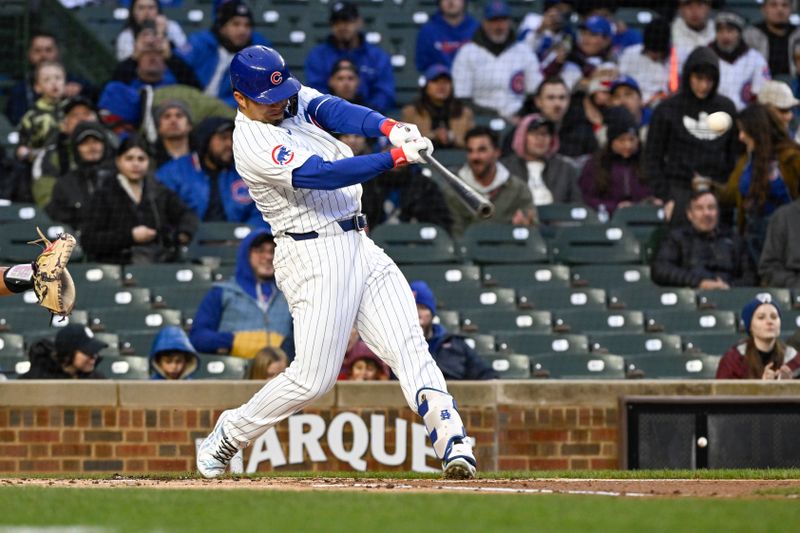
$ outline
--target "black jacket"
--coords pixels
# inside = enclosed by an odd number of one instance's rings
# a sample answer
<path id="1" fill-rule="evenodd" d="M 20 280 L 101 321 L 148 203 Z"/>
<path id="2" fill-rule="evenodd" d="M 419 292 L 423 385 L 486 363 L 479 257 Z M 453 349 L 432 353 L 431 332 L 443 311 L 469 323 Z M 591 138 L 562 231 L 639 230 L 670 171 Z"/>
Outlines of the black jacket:
<path id="1" fill-rule="evenodd" d="M 755 286 L 757 281 L 754 266 L 743 242 L 739 236 L 726 229 L 718 229 L 710 233 L 700 233 L 690 225 L 673 229 L 662 241 L 652 266 L 651 276 L 654 282 L 661 285 L 691 287 L 697 287 L 703 279 L 714 279 L 719 277 L 731 286 Z"/>
<path id="2" fill-rule="evenodd" d="M 645 153 L 645 170 L 657 197 L 665 201 L 676 199 L 680 203 L 675 208 L 675 213 L 681 216 L 684 202 L 691 188 L 691 181 L 695 173 L 723 183 L 727 180 L 742 147 L 738 141 L 738 132 L 735 125 L 721 136 L 709 130 L 703 120 L 705 116 L 718 111 L 725 111 L 732 117 L 736 116 L 735 106 L 730 99 L 717 93 L 719 81 L 719 59 L 709 47 L 698 47 L 688 56 L 683 69 L 680 91 L 657 106 L 649 127 Z M 713 88 L 705 99 L 698 99 L 689 87 L 690 74 L 699 70 L 711 71 L 714 82 Z"/>
<path id="3" fill-rule="evenodd" d="M 497 379 L 498 375 L 475 351 L 466 344 L 464 337 L 450 333 L 442 325 L 434 324 L 432 337 L 428 339 L 429 350 L 439 368 L 447 380 L 480 380 Z"/>
<path id="4" fill-rule="evenodd" d="M 182 201 L 176 194 L 161 184 L 150 175 L 145 178 L 145 183 L 141 202 L 137 206 L 131 199 L 119 183 L 117 176 L 112 176 L 90 200 L 81 234 L 81 243 L 90 261 L 113 263 L 128 263 L 132 261 L 134 243 L 131 229 L 139 225 L 145 225 L 158 231 L 156 239 L 151 243 L 156 261 L 165 261 L 174 260 L 180 232 L 193 237 L 198 225 L 198 218 Z"/>
<path id="5" fill-rule="evenodd" d="M 27 373 L 20 375 L 18 379 L 107 379 L 104 375 L 96 370 L 90 373 L 80 373 L 74 376 L 65 372 L 57 358 L 52 341 L 48 339 L 41 339 L 33 344 L 29 350 L 28 355 L 31 365 L 30 369 Z M 100 363 L 99 356 L 95 362 L 96 366 Z"/>
<path id="6" fill-rule="evenodd" d="M 578 157 L 591 154 L 597 151 L 599 146 L 593 125 L 587 117 L 584 108 L 584 101 L 585 93 L 579 92 L 571 96 L 569 108 L 562 121 L 558 131 L 558 135 L 560 142 L 559 153 L 565 156 Z"/>
<path id="7" fill-rule="evenodd" d="M 437 184 L 430 179 L 423 176 L 415 166 L 406 166 L 399 169 L 387 172 L 363 184 L 362 203 L 362 212 L 366 214 L 369 226 L 373 228 L 386 221 L 387 215 L 385 208 L 387 200 L 394 203 L 394 214 L 402 223 L 417 222 L 435 224 L 450 232 L 452 225 L 452 218 L 443 195 Z"/>

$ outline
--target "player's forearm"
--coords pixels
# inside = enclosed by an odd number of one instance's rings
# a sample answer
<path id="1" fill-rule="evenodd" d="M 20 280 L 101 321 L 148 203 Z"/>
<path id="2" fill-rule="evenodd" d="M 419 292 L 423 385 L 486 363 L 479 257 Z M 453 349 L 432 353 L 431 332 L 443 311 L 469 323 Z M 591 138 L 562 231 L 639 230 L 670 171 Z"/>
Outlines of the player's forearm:
<path id="1" fill-rule="evenodd" d="M 292 178 L 292 186 L 298 188 L 324 190 L 333 190 L 352 185 L 362 183 L 382 173 L 392 169 L 395 165 L 395 159 L 390 151 L 381 153 L 358 156 L 335 161 L 325 161 L 318 156 L 312 156 L 304 164 L 293 171 Z"/>
<path id="2" fill-rule="evenodd" d="M 335 96 L 325 95 L 313 99 L 308 106 L 309 113 L 316 122 L 327 130 L 342 133 L 363 135 L 367 137 L 377 137 L 382 135 L 381 126 L 386 119 L 382 114 L 363 106 L 353 104 Z"/>

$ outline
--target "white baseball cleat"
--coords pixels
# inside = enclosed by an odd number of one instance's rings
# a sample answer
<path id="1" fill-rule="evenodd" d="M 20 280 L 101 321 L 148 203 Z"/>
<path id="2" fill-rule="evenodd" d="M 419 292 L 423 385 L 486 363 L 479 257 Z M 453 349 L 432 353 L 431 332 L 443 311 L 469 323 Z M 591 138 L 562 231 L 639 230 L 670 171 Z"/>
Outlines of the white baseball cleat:
<path id="1" fill-rule="evenodd" d="M 197 468 L 201 475 L 206 478 L 215 478 L 225 473 L 227 467 L 231 460 L 243 447 L 239 445 L 236 441 L 226 436 L 223 429 L 223 421 L 225 418 L 225 411 L 220 416 L 213 430 L 209 435 L 202 443 L 198 449 L 196 462 Z"/>
<path id="2" fill-rule="evenodd" d="M 448 459 L 443 462 L 443 478 L 448 479 L 463 480 L 476 478 L 476 466 L 477 464 L 472 451 L 472 447 L 468 443 L 460 442 L 453 444 L 448 454 Z"/>

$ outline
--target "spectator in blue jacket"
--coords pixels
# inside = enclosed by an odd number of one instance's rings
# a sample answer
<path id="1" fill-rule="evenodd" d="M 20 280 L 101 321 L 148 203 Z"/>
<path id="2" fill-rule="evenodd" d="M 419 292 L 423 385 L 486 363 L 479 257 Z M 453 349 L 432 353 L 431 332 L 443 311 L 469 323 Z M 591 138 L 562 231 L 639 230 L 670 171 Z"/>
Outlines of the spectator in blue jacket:
<path id="1" fill-rule="evenodd" d="M 495 371 L 481 359 L 479 355 L 471 348 L 467 344 L 462 336 L 448 332 L 444 326 L 433 323 L 433 318 L 436 314 L 436 300 L 430 287 L 423 281 L 415 281 L 410 284 L 417 306 L 420 325 L 429 346 L 429 351 L 446 379 L 461 380 L 479 380 L 494 379 L 498 377 Z"/>
<path id="2" fill-rule="evenodd" d="M 420 29 L 417 37 L 415 63 L 418 71 L 424 73 L 430 66 L 439 64 L 451 67 L 456 53 L 461 46 L 471 40 L 473 35 L 479 26 L 479 21 L 466 12 L 466 0 L 439 0 L 437 12 Z"/>
<path id="3" fill-rule="evenodd" d="M 335 2 L 332 7 L 330 18 L 331 33 L 326 41 L 313 48 L 308 55 L 305 62 L 306 84 L 322 92 L 327 92 L 330 75 L 336 63 L 342 59 L 350 59 L 358 68 L 360 77 L 359 96 L 366 106 L 381 112 L 395 107 L 395 80 L 389 55 L 378 46 L 367 43 L 362 32 L 363 22 L 355 5 L 348 2 Z"/>
<path id="4" fill-rule="evenodd" d="M 150 380 L 191 380 L 199 365 L 199 358 L 187 335 L 179 326 L 169 326 L 160 330 L 153 343 L 149 359 L 150 363 L 151 375 Z"/>
<path id="5" fill-rule="evenodd" d="M 165 185 L 176 193 L 183 201 L 204 222 L 224 221 L 246 223 L 252 226 L 265 228 L 266 224 L 249 194 L 249 190 L 235 169 L 232 148 L 232 135 L 234 124 L 233 120 L 217 117 L 211 117 L 202 121 L 193 131 L 195 151 L 164 164 L 156 171 L 156 177 Z"/>
<path id="6" fill-rule="evenodd" d="M 189 336 L 192 343 L 200 352 L 226 354 L 246 358 L 253 358 L 257 352 L 268 346 L 279 347 L 290 353 L 292 352 L 292 320 L 286 299 L 275 284 L 273 260 L 275 245 L 272 235 L 264 230 L 255 230 L 242 240 L 239 250 L 234 278 L 223 282 L 216 283 L 203 299 L 196 313 Z"/>
<path id="7" fill-rule="evenodd" d="M 198 31 L 190 36 L 187 44 L 178 51 L 185 62 L 189 64 L 207 95 L 218 97 L 232 107 L 236 106 L 229 80 L 229 67 L 234 55 L 239 51 L 250 45 L 270 45 L 269 41 L 257 32 L 253 32 L 253 17 L 250 8 L 240 0 L 230 0 L 219 4 L 215 12 L 215 20 L 210 30 Z"/>

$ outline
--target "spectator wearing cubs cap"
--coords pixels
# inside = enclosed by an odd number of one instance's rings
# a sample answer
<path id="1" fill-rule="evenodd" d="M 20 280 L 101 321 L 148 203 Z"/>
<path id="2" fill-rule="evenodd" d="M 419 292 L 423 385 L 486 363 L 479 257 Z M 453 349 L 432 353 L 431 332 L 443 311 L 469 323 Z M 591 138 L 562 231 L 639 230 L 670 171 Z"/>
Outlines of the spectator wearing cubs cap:
<path id="1" fill-rule="evenodd" d="M 768 298 L 754 298 L 742 308 L 741 317 L 745 331 L 748 336 L 746 340 L 735 345 L 724 354 L 720 360 L 716 375 L 716 379 L 746 379 L 779 380 L 793 379 L 793 375 L 800 367 L 800 358 L 795 348 L 788 346 L 780 339 L 781 329 L 781 311 L 777 304 Z"/>
<path id="2" fill-rule="evenodd" d="M 31 365 L 30 370 L 19 379 L 105 379 L 104 375 L 95 369 L 99 359 L 98 353 L 109 345 L 96 339 L 89 328 L 80 324 L 70 324 L 60 329 L 55 337 L 55 342 L 47 338 L 38 340 L 29 348 L 28 355 Z"/>
<path id="3" fill-rule="evenodd" d="M 450 67 L 459 48 L 469 41 L 479 26 L 479 22 L 466 11 L 467 0 L 439 0 L 437 12 L 432 15 L 429 21 L 422 25 L 417 36 L 415 62 L 418 71 L 424 73 L 429 67 L 439 64 Z"/>
<path id="4" fill-rule="evenodd" d="M 646 139 L 647 127 L 652 117 L 652 108 L 644 106 L 642 95 L 638 82 L 632 76 L 620 76 L 612 82 L 610 87 L 611 101 L 611 106 L 621 106 L 628 110 L 637 122 L 639 129 L 639 137 L 643 143 Z"/>
<path id="5" fill-rule="evenodd" d="M 613 31 L 611 23 L 605 18 L 601 16 L 591 16 L 579 25 L 577 45 L 567 57 L 560 74 L 571 90 L 580 92 L 586 90 L 594 72 L 601 64 L 608 62 L 611 58 L 610 54 Z"/>
<path id="6" fill-rule="evenodd" d="M 363 32 L 363 21 L 355 4 L 338 1 L 332 5 L 329 19 L 331 32 L 326 41 L 314 47 L 307 56 L 305 64 L 306 85 L 326 93 L 333 66 L 343 59 L 348 59 L 357 67 L 360 79 L 358 94 L 365 105 L 378 111 L 385 111 L 395 107 L 395 81 L 390 56 L 378 46 L 368 43 Z"/>
<path id="7" fill-rule="evenodd" d="M 420 324 L 431 354 L 447 380 L 481 380 L 494 379 L 498 377 L 494 370 L 482 360 L 478 354 L 466 342 L 464 337 L 460 335 L 449 333 L 445 327 L 433 322 L 436 315 L 436 299 L 431 289 L 426 282 L 419 280 L 409 283 L 416 302 Z"/>
<path id="8" fill-rule="evenodd" d="M 215 11 L 214 23 L 210 29 L 197 32 L 190 36 L 186 45 L 176 51 L 192 69 L 204 90 L 205 94 L 219 98 L 235 109 L 236 107 L 230 83 L 229 67 L 234 55 L 251 44 L 270 45 L 269 41 L 258 32 L 253 31 L 253 16 L 249 7 L 242 0 L 228 0 L 219 3 Z"/>

